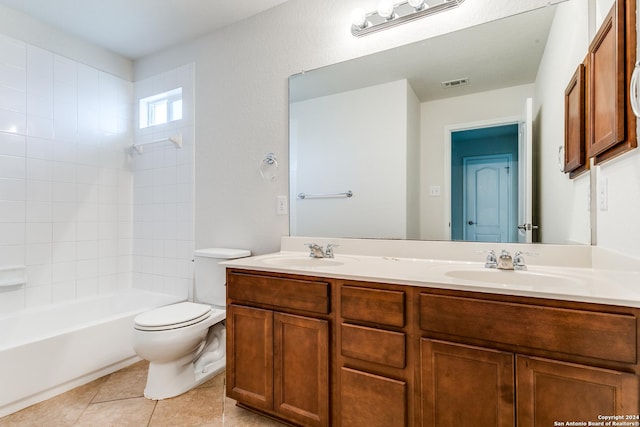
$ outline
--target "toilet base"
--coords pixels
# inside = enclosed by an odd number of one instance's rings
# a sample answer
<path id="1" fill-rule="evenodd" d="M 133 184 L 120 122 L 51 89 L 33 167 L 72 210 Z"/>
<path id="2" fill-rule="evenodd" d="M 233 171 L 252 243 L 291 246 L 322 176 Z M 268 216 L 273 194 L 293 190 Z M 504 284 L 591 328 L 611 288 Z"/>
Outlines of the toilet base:
<path id="1" fill-rule="evenodd" d="M 197 372 L 193 362 L 182 365 L 175 362 L 165 363 L 150 363 L 148 373 L 146 386 L 144 390 L 144 396 L 149 399 L 154 400 L 161 400 L 177 396 L 186 392 L 209 380 L 225 369 L 225 359 L 223 358 L 206 366 L 205 372 Z"/>

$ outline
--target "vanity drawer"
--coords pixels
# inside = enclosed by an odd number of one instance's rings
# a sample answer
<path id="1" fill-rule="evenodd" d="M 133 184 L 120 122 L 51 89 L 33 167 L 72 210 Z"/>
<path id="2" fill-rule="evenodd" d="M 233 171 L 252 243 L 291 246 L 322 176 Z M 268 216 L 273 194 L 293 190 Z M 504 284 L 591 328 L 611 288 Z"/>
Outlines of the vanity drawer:
<path id="1" fill-rule="evenodd" d="M 377 324 L 400 327 L 405 327 L 405 293 L 401 291 L 396 291 L 366 288 L 362 287 L 343 285 L 341 288 L 341 314 L 343 318 L 352 320 L 369 322 Z"/>
<path id="2" fill-rule="evenodd" d="M 525 304 L 490 301 L 471 298 L 435 295 L 420 293 L 420 326 L 423 330 L 463 337 L 599 359 L 627 363 L 636 363 L 636 317 L 631 315 L 596 312 L 576 309 L 557 308 Z"/>
<path id="3" fill-rule="evenodd" d="M 227 273 L 227 295 L 229 299 L 239 300 L 316 313 L 326 314 L 330 312 L 330 301 L 329 294 L 330 284 L 326 282 L 268 276 L 264 275 L 240 273 L 236 271 Z"/>
<path id="4" fill-rule="evenodd" d="M 371 328 L 348 324 L 341 324 L 341 354 L 346 357 L 377 363 L 379 364 L 402 369 L 405 367 L 406 359 L 405 355 L 406 341 L 405 334 L 401 333 Z"/>

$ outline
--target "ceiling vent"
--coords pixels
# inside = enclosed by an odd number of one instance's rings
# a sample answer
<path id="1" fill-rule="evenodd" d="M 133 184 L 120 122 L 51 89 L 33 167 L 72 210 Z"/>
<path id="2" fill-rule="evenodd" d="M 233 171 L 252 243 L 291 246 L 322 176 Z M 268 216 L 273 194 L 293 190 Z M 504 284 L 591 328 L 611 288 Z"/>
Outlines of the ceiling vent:
<path id="1" fill-rule="evenodd" d="M 470 84 L 469 83 L 469 78 L 462 78 L 458 79 L 447 81 L 442 82 L 442 86 L 445 88 L 449 88 L 461 86 Z"/>

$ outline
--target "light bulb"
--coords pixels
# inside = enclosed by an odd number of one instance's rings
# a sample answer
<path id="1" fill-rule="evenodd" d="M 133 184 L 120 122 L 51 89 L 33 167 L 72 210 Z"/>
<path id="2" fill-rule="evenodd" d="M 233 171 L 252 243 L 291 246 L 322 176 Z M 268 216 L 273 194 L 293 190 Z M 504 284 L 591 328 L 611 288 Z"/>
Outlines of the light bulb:
<path id="1" fill-rule="evenodd" d="M 425 0 L 408 0 L 408 4 L 413 7 L 416 11 L 421 10 L 427 6 L 425 3 Z"/>
<path id="2" fill-rule="evenodd" d="M 395 6 L 393 2 L 393 0 L 381 0 L 378 5 L 378 14 L 383 18 L 387 20 L 393 19 L 394 15 L 394 10 Z"/>
<path id="3" fill-rule="evenodd" d="M 357 8 L 352 11 L 351 17 L 352 19 L 352 24 L 354 27 L 361 28 L 365 28 L 367 25 L 367 17 L 365 11 L 361 8 Z"/>

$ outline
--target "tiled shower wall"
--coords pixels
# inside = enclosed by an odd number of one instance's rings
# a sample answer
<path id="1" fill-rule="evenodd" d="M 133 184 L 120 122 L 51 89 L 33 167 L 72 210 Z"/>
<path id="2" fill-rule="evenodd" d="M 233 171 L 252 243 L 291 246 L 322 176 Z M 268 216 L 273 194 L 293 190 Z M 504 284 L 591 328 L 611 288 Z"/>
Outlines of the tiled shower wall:
<path id="1" fill-rule="evenodd" d="M 135 105 L 143 98 L 182 87 L 183 117 L 179 120 L 143 129 L 139 128 L 138 108 L 135 108 L 135 138 L 136 144 L 167 139 L 181 134 L 183 145 L 180 149 L 168 141 L 144 146 L 143 153 L 133 155 L 134 173 L 134 208 L 133 287 L 186 297 L 190 296 L 193 282 L 194 216 L 194 64 L 189 64 L 136 82 L 134 88 Z"/>
<path id="2" fill-rule="evenodd" d="M 105 293 L 131 285 L 133 180 L 131 157 L 127 149 L 133 143 L 132 118 L 133 84 L 93 68 L 0 34 L 0 266 L 25 265 L 28 279 L 26 286 L 0 290 L 0 315 L 16 310 Z"/>

